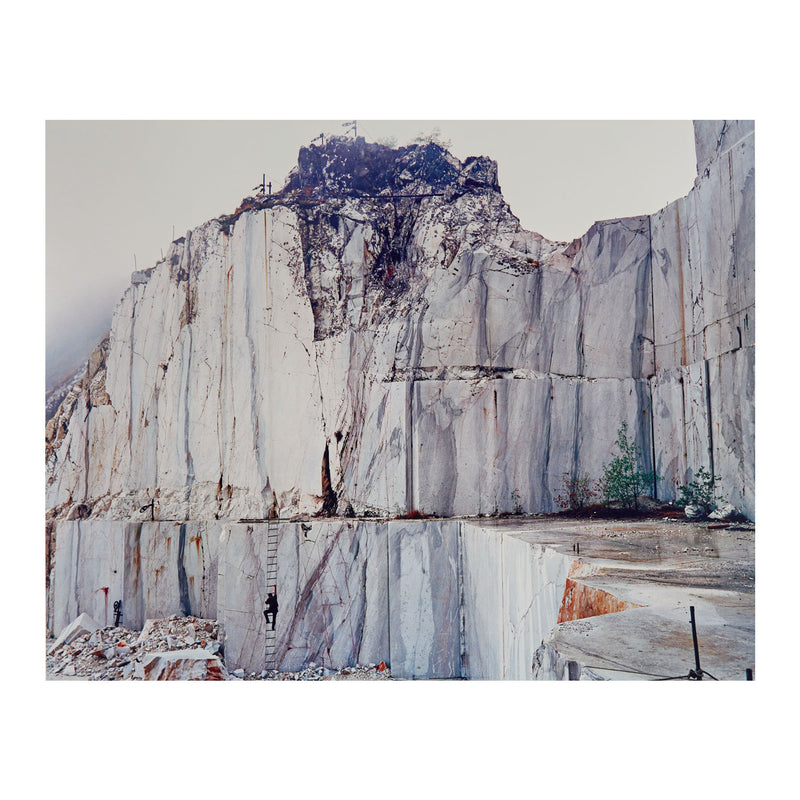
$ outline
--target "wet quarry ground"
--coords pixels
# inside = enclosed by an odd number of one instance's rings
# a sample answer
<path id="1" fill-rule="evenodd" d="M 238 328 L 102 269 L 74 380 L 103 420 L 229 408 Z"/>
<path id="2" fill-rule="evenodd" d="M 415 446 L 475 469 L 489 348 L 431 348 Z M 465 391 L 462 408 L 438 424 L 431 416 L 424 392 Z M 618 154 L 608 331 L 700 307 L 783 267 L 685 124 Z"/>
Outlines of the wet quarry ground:
<path id="1" fill-rule="evenodd" d="M 707 679 L 746 680 L 746 670 L 755 668 L 755 526 L 748 522 L 725 525 L 717 522 L 668 519 L 625 521 L 545 518 L 491 520 L 482 525 L 488 530 L 496 528 L 532 544 L 544 545 L 573 559 L 558 623 L 544 642 L 561 660 L 579 663 L 583 677 L 611 680 L 685 678 L 696 667 L 689 608 L 694 606 L 700 663 Z"/>
<path id="2" fill-rule="evenodd" d="M 732 523 L 728 525 L 708 521 L 652 520 L 637 521 L 532 519 L 522 522 L 509 518 L 481 523 L 484 528 L 501 528 L 509 532 L 519 532 L 521 538 L 532 543 L 545 544 L 567 554 L 574 554 L 596 566 L 618 571 L 621 579 L 626 575 L 637 582 L 648 581 L 753 593 L 755 577 L 754 552 L 755 526 L 751 523 Z M 577 552 L 572 547 L 576 544 L 580 546 Z"/>

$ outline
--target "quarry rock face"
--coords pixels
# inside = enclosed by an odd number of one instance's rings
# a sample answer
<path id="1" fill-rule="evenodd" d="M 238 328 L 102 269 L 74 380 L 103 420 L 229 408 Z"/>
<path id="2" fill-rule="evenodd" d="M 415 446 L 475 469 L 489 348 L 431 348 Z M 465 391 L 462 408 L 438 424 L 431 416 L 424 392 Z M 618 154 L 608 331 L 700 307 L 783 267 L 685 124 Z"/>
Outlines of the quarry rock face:
<path id="1" fill-rule="evenodd" d="M 287 518 L 300 514 L 386 517 L 416 511 L 443 516 L 552 511 L 565 473 L 599 476 L 624 420 L 641 448 L 645 466 L 659 473 L 658 495 L 669 501 L 701 466 L 720 478 L 716 488 L 743 514 L 754 516 L 754 175 L 752 122 L 697 122 L 698 178 L 689 194 L 653 215 L 599 222 L 573 243 L 552 242 L 522 229 L 501 196 L 495 163 L 483 157 L 460 161 L 435 144 L 396 149 L 340 138 L 301 150 L 296 168 L 279 194 L 247 198 L 234 214 L 207 222 L 171 244 L 165 259 L 135 276 L 116 310 L 109 336 L 94 353 L 47 426 L 47 506 L 52 516 L 80 521 L 125 520 L 146 536 L 150 526 L 179 522 L 170 546 L 184 550 L 167 561 L 184 570 L 183 601 L 202 612 L 202 589 L 188 583 L 194 521 Z M 115 547 L 147 553 L 133 530 L 108 528 Z M 398 539 L 388 569 L 401 569 L 406 550 L 422 546 Z M 216 545 L 197 538 L 203 558 L 213 558 Z M 134 611 L 141 623 L 150 612 L 146 597 Z M 413 667 L 413 647 L 401 656 Z"/>

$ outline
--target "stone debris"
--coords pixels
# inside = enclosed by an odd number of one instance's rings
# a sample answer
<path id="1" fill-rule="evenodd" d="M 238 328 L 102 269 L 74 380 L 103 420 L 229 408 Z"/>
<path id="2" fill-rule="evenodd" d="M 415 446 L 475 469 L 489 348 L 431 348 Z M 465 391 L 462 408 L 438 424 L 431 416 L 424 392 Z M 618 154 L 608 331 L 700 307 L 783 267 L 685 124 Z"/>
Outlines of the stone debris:
<path id="1" fill-rule="evenodd" d="M 709 519 L 716 520 L 727 520 L 732 519 L 737 516 L 737 510 L 733 505 L 724 503 L 718 506 L 708 514 Z"/>
<path id="2" fill-rule="evenodd" d="M 384 663 L 352 666 L 333 670 L 312 663 L 306 668 L 297 672 L 280 672 L 276 670 L 265 670 L 260 673 L 249 673 L 244 676 L 243 680 L 313 681 L 332 681 L 353 680 L 368 681 L 392 679 L 390 670 Z"/>
<path id="3" fill-rule="evenodd" d="M 164 680 L 207 679 L 213 680 L 228 679 L 227 672 L 219 657 L 222 652 L 222 644 L 218 641 L 219 626 L 216 620 L 174 615 L 168 618 L 147 620 L 141 632 L 113 626 L 102 628 L 95 625 L 92 631 L 89 615 L 82 614 L 62 632 L 61 636 L 48 648 L 47 675 L 72 675 L 89 680 L 111 680 L 134 679 Z M 176 651 L 185 655 L 181 664 L 175 657 Z"/>
<path id="4" fill-rule="evenodd" d="M 708 512 L 706 507 L 702 505 L 689 504 L 684 507 L 684 512 L 687 519 L 698 519 L 706 516 Z"/>
<path id="5" fill-rule="evenodd" d="M 79 637 L 91 634 L 101 628 L 88 614 L 83 613 L 66 627 L 52 645 L 48 652 L 51 652 L 65 644 L 69 644 Z"/>
<path id="6" fill-rule="evenodd" d="M 46 667 L 48 677 L 73 677 L 88 680 L 273 680 L 315 681 L 324 680 L 391 680 L 391 672 L 385 663 L 351 666 L 336 671 L 313 663 L 299 672 L 262 671 L 257 673 L 238 669 L 228 672 L 221 660 L 224 645 L 219 640 L 219 625 L 216 620 L 172 615 L 167 619 L 148 619 L 141 632 L 113 626 L 99 628 L 85 613 L 64 629 L 58 640 L 48 644 Z"/>

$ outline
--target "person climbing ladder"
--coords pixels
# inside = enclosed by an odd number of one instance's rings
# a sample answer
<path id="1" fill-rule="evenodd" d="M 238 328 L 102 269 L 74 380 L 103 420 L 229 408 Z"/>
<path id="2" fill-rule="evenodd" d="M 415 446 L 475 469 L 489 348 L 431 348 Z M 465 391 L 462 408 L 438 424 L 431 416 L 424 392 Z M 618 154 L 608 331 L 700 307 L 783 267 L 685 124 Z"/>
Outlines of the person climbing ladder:
<path id="1" fill-rule="evenodd" d="M 264 616 L 268 625 L 270 622 L 270 613 L 272 616 L 271 629 L 275 631 L 275 625 L 278 608 L 277 595 L 276 597 L 277 587 L 273 586 L 273 592 L 268 594 L 265 604 Z"/>

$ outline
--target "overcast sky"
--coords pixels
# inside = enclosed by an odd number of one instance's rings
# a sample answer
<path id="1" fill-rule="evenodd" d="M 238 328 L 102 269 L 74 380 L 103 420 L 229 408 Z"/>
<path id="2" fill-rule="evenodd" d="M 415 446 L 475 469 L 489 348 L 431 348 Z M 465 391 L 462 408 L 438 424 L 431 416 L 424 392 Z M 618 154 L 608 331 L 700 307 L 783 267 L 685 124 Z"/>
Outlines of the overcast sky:
<path id="1" fill-rule="evenodd" d="M 295 163 L 298 149 L 320 133 L 344 134 L 343 121 L 305 121 L 49 121 L 46 126 L 46 276 L 48 384 L 84 356 L 109 323 L 114 306 L 129 282 L 131 271 L 151 267 L 177 236 L 213 217 L 232 212 L 265 174 L 278 189 Z M 554 240 L 570 240 L 583 234 L 594 220 L 651 213 L 690 191 L 695 174 L 693 130 L 690 122 L 401 121 L 359 121 L 358 133 L 371 141 L 392 138 L 401 146 L 437 128 L 458 158 L 485 154 L 498 162 L 503 195 L 524 226 Z"/>

